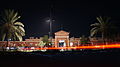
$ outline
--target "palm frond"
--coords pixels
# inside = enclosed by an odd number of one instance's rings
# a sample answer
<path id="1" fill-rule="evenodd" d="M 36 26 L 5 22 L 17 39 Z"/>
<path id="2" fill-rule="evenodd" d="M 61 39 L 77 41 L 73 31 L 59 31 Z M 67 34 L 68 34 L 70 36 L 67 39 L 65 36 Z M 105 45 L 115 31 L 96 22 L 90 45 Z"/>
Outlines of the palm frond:
<path id="1" fill-rule="evenodd" d="M 100 24 L 98 23 L 94 23 L 94 24 L 89 25 L 91 26 L 100 26 Z"/>
<path id="2" fill-rule="evenodd" d="M 97 28 L 96 30 L 92 30 L 90 34 L 90 36 L 94 36 L 98 31 Z"/>
<path id="3" fill-rule="evenodd" d="M 21 32 L 25 32 L 24 28 L 19 26 L 19 28 L 18 28 Z"/>
<path id="4" fill-rule="evenodd" d="M 7 33 L 3 33 L 1 39 L 3 42 L 5 40 L 6 34 Z"/>
<path id="5" fill-rule="evenodd" d="M 9 10 L 9 17 L 11 21 L 14 14 L 14 10 Z"/>
<path id="6" fill-rule="evenodd" d="M 13 19 L 12 20 L 11 22 L 13 23 L 17 21 L 21 16 L 18 16 Z"/>
<path id="7" fill-rule="evenodd" d="M 15 22 L 14 25 L 20 26 L 24 27 L 24 24 L 20 22 Z"/>
<path id="8" fill-rule="evenodd" d="M 91 36 L 94 36 L 94 34 L 96 34 L 99 31 L 99 28 L 98 27 L 95 27 L 90 30 L 90 34 L 91 34 Z M 96 30 L 97 30 L 97 31 Z M 96 31 L 96 32 L 95 32 Z"/>
<path id="9" fill-rule="evenodd" d="M 96 18 L 101 25 L 105 24 L 104 23 L 104 21 L 101 16 L 100 16 Z"/>
<path id="10" fill-rule="evenodd" d="M 22 41 L 22 36 L 20 36 L 16 31 L 15 34 L 19 41 Z"/>
<path id="11" fill-rule="evenodd" d="M 19 35 L 24 36 L 25 36 L 25 31 L 23 27 L 17 26 L 13 26 L 14 31 L 18 33 Z"/>
<path id="12" fill-rule="evenodd" d="M 21 17 L 19 15 L 18 17 L 18 12 L 16 12 L 13 10 L 6 10 L 2 13 L 2 17 L 5 22 L 13 23 Z"/>
<path id="13" fill-rule="evenodd" d="M 12 20 L 18 16 L 18 12 L 14 13 L 14 14 L 12 18 Z"/>

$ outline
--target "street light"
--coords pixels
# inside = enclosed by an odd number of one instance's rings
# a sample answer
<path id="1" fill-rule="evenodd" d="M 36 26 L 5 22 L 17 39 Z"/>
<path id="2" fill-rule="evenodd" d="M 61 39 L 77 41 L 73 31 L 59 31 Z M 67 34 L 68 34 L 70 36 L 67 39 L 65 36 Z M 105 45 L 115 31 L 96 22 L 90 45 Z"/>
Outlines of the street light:
<path id="1" fill-rule="evenodd" d="M 54 20 L 53 21 L 50 17 L 46 22 L 49 22 L 50 26 L 49 38 L 51 43 L 52 46 L 52 24 Z"/>
<path id="2" fill-rule="evenodd" d="M 49 38 L 51 43 L 50 45 L 52 45 L 52 24 L 54 20 L 52 18 L 53 6 L 52 2 L 50 5 L 50 6 L 49 19 L 45 22 L 49 22 L 50 26 Z"/>

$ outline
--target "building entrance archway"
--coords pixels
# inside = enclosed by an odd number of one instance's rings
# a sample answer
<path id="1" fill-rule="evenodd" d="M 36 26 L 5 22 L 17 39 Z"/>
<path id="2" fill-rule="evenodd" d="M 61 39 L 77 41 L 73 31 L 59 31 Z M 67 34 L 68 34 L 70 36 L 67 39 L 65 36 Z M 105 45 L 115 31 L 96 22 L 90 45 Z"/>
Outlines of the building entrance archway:
<path id="1" fill-rule="evenodd" d="M 62 30 L 55 33 L 55 47 L 62 47 L 69 46 L 69 33 L 65 31 Z"/>

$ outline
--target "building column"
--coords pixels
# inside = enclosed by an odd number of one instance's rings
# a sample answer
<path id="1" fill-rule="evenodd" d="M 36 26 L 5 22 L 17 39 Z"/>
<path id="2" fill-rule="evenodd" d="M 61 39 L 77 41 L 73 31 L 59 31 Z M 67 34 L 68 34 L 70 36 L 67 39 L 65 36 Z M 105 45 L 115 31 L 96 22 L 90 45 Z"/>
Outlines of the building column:
<path id="1" fill-rule="evenodd" d="M 78 41 L 78 47 L 79 45 L 79 39 Z"/>
<path id="2" fill-rule="evenodd" d="M 57 47 L 57 37 L 55 37 L 55 47 Z"/>
<path id="3" fill-rule="evenodd" d="M 68 41 L 68 48 L 70 46 L 69 43 L 70 43 L 69 40 L 69 36 L 67 36 L 67 41 L 68 39 L 67 43 Z"/>

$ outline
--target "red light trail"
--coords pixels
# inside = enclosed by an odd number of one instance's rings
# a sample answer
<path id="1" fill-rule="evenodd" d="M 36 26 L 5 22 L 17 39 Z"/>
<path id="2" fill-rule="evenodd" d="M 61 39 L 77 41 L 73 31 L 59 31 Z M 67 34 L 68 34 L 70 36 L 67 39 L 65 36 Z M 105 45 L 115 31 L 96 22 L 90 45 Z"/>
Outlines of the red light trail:
<path id="1" fill-rule="evenodd" d="M 111 44 L 109 45 L 102 45 L 90 46 L 84 46 L 72 47 L 51 47 L 39 48 L 34 48 L 37 50 L 51 50 L 60 49 L 58 50 L 63 49 L 100 49 L 113 48 L 120 48 L 120 44 Z M 25 48 L 22 50 L 28 50 L 26 49 L 30 50 L 32 48 Z"/>

